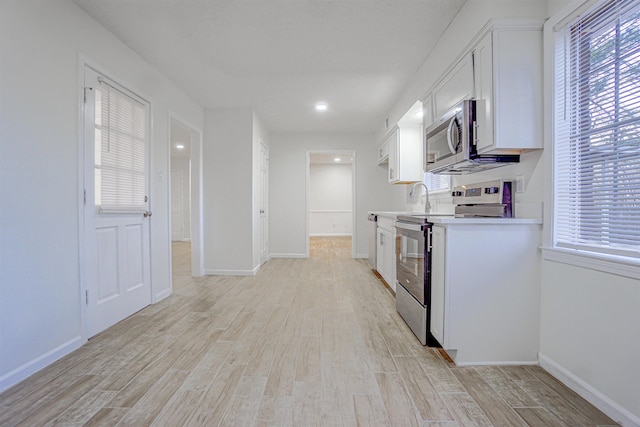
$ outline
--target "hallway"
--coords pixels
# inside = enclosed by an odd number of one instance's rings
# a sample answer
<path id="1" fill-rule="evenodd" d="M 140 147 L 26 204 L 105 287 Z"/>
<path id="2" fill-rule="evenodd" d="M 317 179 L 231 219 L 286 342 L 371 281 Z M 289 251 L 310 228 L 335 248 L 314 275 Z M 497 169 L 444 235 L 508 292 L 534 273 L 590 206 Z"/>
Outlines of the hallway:
<path id="1" fill-rule="evenodd" d="M 310 425 L 473 426 L 592 426 L 616 424 L 536 366 L 458 368 L 446 362 L 437 350 L 421 346 L 396 312 L 392 293 L 376 278 L 364 260 L 352 260 L 350 238 L 312 238 L 310 259 L 273 259 L 267 262 L 256 276 L 234 277 L 212 276 L 188 280 L 188 250 L 176 252 L 174 295 L 157 304 L 150 306 L 94 337 L 85 346 L 0 395 L 0 426 L 83 425 L 203 425 L 306 426 Z"/>

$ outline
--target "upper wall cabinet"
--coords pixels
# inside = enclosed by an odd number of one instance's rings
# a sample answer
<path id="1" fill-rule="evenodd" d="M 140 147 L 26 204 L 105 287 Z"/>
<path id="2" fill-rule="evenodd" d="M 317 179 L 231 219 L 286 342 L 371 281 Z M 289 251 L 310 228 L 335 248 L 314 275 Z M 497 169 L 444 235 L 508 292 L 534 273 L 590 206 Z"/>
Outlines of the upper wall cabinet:
<path id="1" fill-rule="evenodd" d="M 378 164 L 382 165 L 383 164 L 387 162 L 388 162 L 389 152 L 389 148 L 388 141 L 389 140 L 385 139 L 378 145 L 377 150 L 377 154 Z"/>
<path id="2" fill-rule="evenodd" d="M 465 99 L 469 99 L 473 96 L 474 88 L 473 59 L 471 54 L 466 54 L 453 67 L 434 88 L 432 93 L 434 114 L 435 118 L 439 118 L 443 116 L 453 107 L 461 101 Z"/>
<path id="3" fill-rule="evenodd" d="M 542 67 L 542 27 L 540 23 L 516 23 L 503 28 L 497 25 L 483 36 L 472 50 L 474 89 L 474 98 L 482 102 L 478 110 L 484 117 L 478 121 L 487 125 L 479 127 L 478 144 L 478 152 L 510 153 L 543 148 L 542 122 L 543 104 Z"/>
<path id="4" fill-rule="evenodd" d="M 388 146 L 388 179 L 390 183 L 409 183 L 422 181 L 423 177 L 422 162 L 422 132 L 421 125 L 413 126 L 396 126 L 390 134 L 385 139 Z"/>

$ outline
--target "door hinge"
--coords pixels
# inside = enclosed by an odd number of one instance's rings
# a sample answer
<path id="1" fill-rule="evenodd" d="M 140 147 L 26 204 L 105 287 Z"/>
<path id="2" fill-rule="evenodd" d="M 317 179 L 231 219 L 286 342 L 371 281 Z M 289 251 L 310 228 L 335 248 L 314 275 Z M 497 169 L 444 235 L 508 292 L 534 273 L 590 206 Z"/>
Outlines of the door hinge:
<path id="1" fill-rule="evenodd" d="M 86 205 L 87 199 L 87 192 L 85 188 L 83 191 L 83 199 L 84 205 Z"/>
<path id="2" fill-rule="evenodd" d="M 89 291 L 87 290 L 85 290 L 85 304 L 88 305 L 89 303 Z"/>

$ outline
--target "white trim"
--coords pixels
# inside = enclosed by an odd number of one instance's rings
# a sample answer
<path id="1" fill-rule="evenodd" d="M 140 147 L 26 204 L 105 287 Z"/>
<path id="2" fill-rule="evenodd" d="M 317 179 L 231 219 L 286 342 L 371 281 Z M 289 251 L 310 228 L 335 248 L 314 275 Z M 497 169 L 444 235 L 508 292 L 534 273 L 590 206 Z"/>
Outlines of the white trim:
<path id="1" fill-rule="evenodd" d="M 608 416 L 623 426 L 627 427 L 640 426 L 640 417 L 637 417 L 589 384 L 547 356 L 542 353 L 539 353 L 540 366 L 557 379 Z"/>
<path id="2" fill-rule="evenodd" d="M 159 293 L 155 296 L 154 304 L 159 302 L 164 299 L 172 295 L 172 287 L 169 288 Z"/>
<path id="3" fill-rule="evenodd" d="M 203 133 L 201 129 L 181 117 L 172 110 L 169 110 L 168 133 L 168 173 L 170 173 L 171 167 L 171 132 L 172 120 L 176 121 L 190 132 L 191 140 L 190 171 L 191 192 L 190 197 L 190 238 L 182 241 L 191 241 L 191 274 L 195 277 L 199 277 L 206 274 L 204 270 L 203 225 L 203 162 L 202 155 Z M 171 236 L 171 199 L 170 180 L 167 180 L 168 202 L 168 222 L 169 236 Z M 170 248 L 169 253 L 170 261 L 172 253 Z M 197 140 L 197 145 L 194 141 L 194 136 Z"/>
<path id="4" fill-rule="evenodd" d="M 252 270 L 237 270 L 215 269 L 205 269 L 205 275 L 226 276 L 255 276 L 260 269 L 259 265 Z"/>
<path id="5" fill-rule="evenodd" d="M 306 148 L 306 156 L 305 211 L 306 220 L 305 229 L 305 258 L 310 258 L 309 237 L 311 237 L 310 228 L 310 213 L 312 213 L 309 208 L 310 203 L 309 199 L 310 189 L 310 155 L 313 153 L 323 153 L 344 154 L 352 156 L 351 168 L 352 178 L 352 199 L 351 203 L 352 207 L 351 211 L 312 211 L 315 212 L 352 212 L 352 247 L 351 254 L 354 259 L 356 255 L 357 229 L 357 202 L 356 198 L 357 192 L 357 178 L 356 160 L 357 150 L 348 148 L 338 148 L 334 149 L 328 148 L 320 149 Z M 281 258 L 292 258 L 288 255 Z M 277 256 L 272 254 L 272 258 Z"/>
<path id="6" fill-rule="evenodd" d="M 271 253 L 270 258 L 294 259 L 302 259 L 309 258 L 309 256 L 305 254 L 297 254 L 293 253 L 289 254 L 285 253 Z"/>
<path id="7" fill-rule="evenodd" d="M 353 233 L 312 233 L 308 236 L 313 237 L 351 237 Z"/>
<path id="8" fill-rule="evenodd" d="M 631 278 L 636 280 L 640 279 L 640 261 L 619 256 L 602 254 L 570 249 L 560 248 L 542 247 L 542 255 L 544 260 L 553 261 L 574 266 L 585 268 Z"/>
<path id="9" fill-rule="evenodd" d="M 466 362 L 460 363 L 456 362 L 455 365 L 458 367 L 481 366 L 538 366 L 538 360 L 534 361 L 493 361 L 471 362 Z"/>
<path id="10" fill-rule="evenodd" d="M 0 378 L 0 392 L 4 391 L 51 364 L 81 347 L 87 340 L 81 336 L 77 336 L 72 339 L 48 352 L 9 372 Z"/>
<path id="11" fill-rule="evenodd" d="M 310 210 L 309 213 L 351 213 L 354 211 L 352 210 Z"/>

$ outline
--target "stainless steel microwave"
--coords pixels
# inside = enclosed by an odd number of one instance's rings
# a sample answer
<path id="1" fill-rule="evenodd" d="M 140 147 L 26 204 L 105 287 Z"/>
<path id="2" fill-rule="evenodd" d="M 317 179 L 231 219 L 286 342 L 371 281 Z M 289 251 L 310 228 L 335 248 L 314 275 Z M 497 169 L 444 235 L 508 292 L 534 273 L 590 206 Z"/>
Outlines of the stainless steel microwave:
<path id="1" fill-rule="evenodd" d="M 472 173 L 512 163 L 518 163 L 520 155 L 512 155 L 478 154 L 477 149 L 478 128 L 489 124 L 482 123 L 481 118 L 485 117 L 484 110 L 484 100 L 464 100 L 455 106 L 439 119 L 425 130 L 425 168 L 426 172 L 454 175 Z"/>

